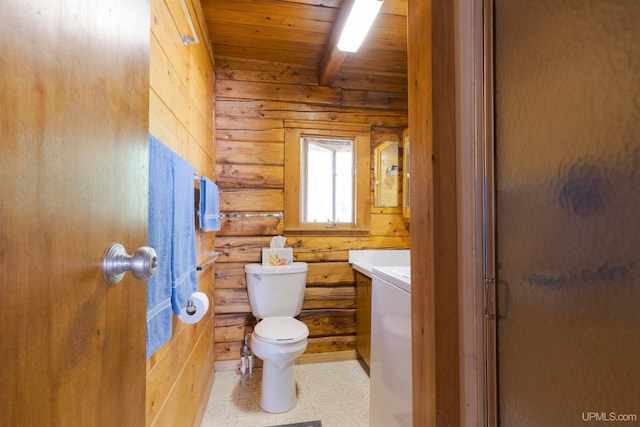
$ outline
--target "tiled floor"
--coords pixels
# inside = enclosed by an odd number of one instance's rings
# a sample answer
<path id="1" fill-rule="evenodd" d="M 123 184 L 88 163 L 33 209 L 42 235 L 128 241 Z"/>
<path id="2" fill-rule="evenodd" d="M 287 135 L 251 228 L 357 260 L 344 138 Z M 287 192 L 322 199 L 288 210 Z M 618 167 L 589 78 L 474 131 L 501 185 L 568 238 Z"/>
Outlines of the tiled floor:
<path id="1" fill-rule="evenodd" d="M 261 427 L 317 420 L 321 420 L 323 427 L 365 427 L 369 425 L 369 377 L 356 360 L 334 362 L 296 365 L 296 380 L 298 392 L 298 399 L 296 407 L 290 411 L 282 414 L 268 414 L 259 407 L 261 370 L 257 368 L 252 375 L 228 371 L 216 372 L 213 388 L 201 427 Z"/>

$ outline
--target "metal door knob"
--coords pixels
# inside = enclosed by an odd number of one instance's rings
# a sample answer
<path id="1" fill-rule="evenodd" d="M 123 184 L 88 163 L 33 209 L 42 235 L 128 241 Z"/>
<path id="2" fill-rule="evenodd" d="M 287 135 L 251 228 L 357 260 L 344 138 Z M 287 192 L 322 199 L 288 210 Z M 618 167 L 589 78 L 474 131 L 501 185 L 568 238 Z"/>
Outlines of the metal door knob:
<path id="1" fill-rule="evenodd" d="M 153 248 L 146 246 L 138 248 L 132 255 L 128 255 L 124 247 L 118 243 L 113 243 L 106 253 L 103 262 L 103 272 L 105 279 L 109 284 L 114 285 L 121 281 L 127 271 L 131 271 L 135 278 L 142 280 L 148 279 L 154 274 L 157 269 L 157 254 Z"/>

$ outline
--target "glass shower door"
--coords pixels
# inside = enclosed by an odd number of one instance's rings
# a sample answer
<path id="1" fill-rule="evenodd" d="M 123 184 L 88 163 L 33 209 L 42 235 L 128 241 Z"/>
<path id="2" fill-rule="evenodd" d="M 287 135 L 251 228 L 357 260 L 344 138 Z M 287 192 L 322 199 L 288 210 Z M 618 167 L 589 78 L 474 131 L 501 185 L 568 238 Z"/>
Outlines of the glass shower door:
<path id="1" fill-rule="evenodd" d="M 517 427 L 608 425 L 640 425 L 640 0 L 494 0 L 494 12 L 495 201 L 496 335 L 498 422 L 500 426 Z"/>

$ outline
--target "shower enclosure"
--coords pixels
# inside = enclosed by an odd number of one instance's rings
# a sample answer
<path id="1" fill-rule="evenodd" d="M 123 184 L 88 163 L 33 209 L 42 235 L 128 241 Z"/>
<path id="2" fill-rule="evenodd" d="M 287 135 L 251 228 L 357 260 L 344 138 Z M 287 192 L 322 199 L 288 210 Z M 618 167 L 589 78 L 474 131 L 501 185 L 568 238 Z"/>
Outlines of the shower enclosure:
<path id="1" fill-rule="evenodd" d="M 489 169 L 493 176 L 490 205 L 487 285 L 489 298 L 496 306 L 487 312 L 489 360 L 495 367 L 493 388 L 490 392 L 489 424 L 504 426 L 583 426 L 587 424 L 640 425 L 640 0 L 486 0 L 492 32 L 488 51 L 493 50 L 493 76 L 487 81 L 493 100 L 488 111 L 494 110 L 488 121 L 494 132 Z"/>

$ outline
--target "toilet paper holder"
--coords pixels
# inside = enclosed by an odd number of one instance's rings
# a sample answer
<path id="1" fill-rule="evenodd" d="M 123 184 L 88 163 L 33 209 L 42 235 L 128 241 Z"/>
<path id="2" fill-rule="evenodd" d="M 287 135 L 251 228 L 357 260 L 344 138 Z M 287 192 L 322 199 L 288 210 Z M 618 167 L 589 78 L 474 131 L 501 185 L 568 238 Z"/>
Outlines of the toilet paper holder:
<path id="1" fill-rule="evenodd" d="M 193 315 L 197 312 L 197 308 L 194 303 L 195 302 L 191 299 L 190 298 L 187 302 L 186 309 L 187 314 L 189 315 Z"/>
<path id="2" fill-rule="evenodd" d="M 209 300 L 206 294 L 202 292 L 195 292 L 188 298 L 184 307 L 180 309 L 179 319 L 184 323 L 189 324 L 193 324 L 202 320 L 208 311 L 209 304 Z"/>

